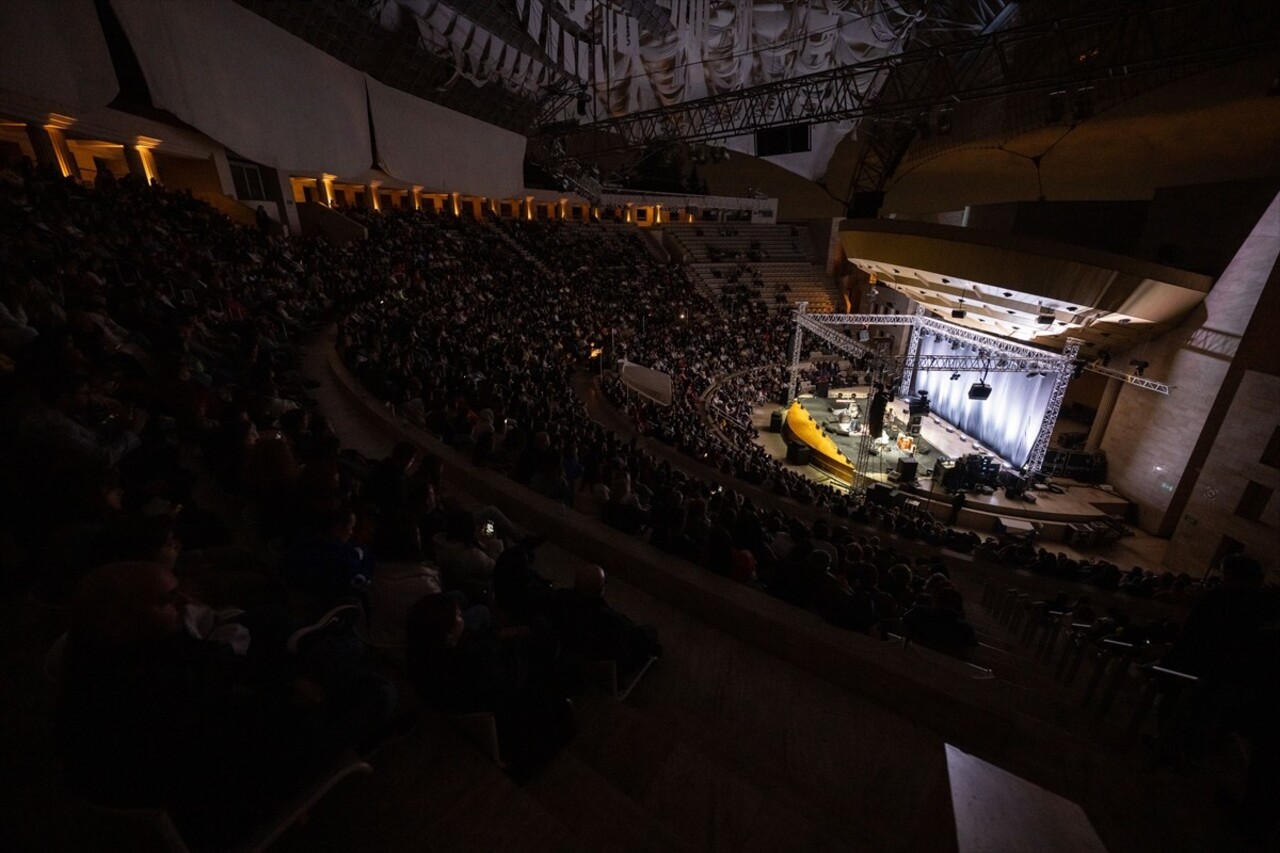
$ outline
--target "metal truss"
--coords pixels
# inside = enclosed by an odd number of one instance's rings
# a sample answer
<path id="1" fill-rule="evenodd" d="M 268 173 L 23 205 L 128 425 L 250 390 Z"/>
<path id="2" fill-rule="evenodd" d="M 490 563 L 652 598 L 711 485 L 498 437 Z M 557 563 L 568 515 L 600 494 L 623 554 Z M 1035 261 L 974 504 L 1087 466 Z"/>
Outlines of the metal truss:
<path id="1" fill-rule="evenodd" d="M 804 314 L 804 322 L 826 326 L 873 325 L 916 326 L 924 332 L 941 335 L 953 340 L 973 345 L 991 352 L 1044 362 L 1072 362 L 1061 354 L 948 323 L 927 315 L 920 305 L 915 315 L 878 314 Z"/>
<path id="2" fill-rule="evenodd" d="M 828 325 L 912 325 L 915 321 L 911 316 L 892 314 L 805 314 L 806 318 Z"/>
<path id="3" fill-rule="evenodd" d="M 1129 373 L 1106 367 L 1097 362 L 1084 365 L 1084 369 L 1122 381 L 1132 385 L 1166 395 L 1171 394 L 1172 386 Z"/>
<path id="4" fill-rule="evenodd" d="M 999 99 L 1023 92 L 1079 89 L 1102 81 L 1165 74 L 1172 69 L 1206 68 L 1280 47 L 1280 4 L 1250 0 L 1147 0 L 1143 2 L 1094 3 L 1082 11 L 922 47 L 836 69 L 583 125 L 577 131 L 598 131 L 602 150 L 636 147 L 659 141 L 704 141 L 727 138 L 787 124 L 826 122 L 889 116 L 911 119 L 942 103 Z M 573 131 L 560 127 L 543 129 L 544 133 L 563 134 Z M 880 154 L 885 172 L 894 159 Z"/>
<path id="5" fill-rule="evenodd" d="M 908 345 L 907 360 L 908 364 L 915 364 L 919 356 L 919 349 L 922 337 L 921 326 L 913 322 L 911 328 Z M 910 393 L 914 381 L 915 371 L 904 369 L 901 374 L 899 394 L 905 397 Z M 915 319 L 923 319 L 925 315 L 925 306 L 918 304 L 915 313 Z"/>
<path id="6" fill-rule="evenodd" d="M 802 321 L 808 306 L 808 301 L 799 301 L 796 306 L 796 325 L 794 331 L 792 343 L 791 363 L 789 371 L 788 390 L 786 402 L 788 406 L 795 400 L 798 392 L 800 366 L 802 349 L 803 329 Z"/>
<path id="7" fill-rule="evenodd" d="M 1070 371 L 1063 370 L 1059 372 L 1050 394 L 1049 400 L 1045 410 L 1039 431 L 1024 466 L 1029 472 L 1038 472 L 1043 464 L 1068 386 L 1072 376 Z M 1072 338 L 1067 340 L 1062 356 L 1072 364 L 1078 356 L 1082 341 Z"/>
<path id="8" fill-rule="evenodd" d="M 968 328 L 950 324 L 938 319 L 918 314 L 915 320 L 924 332 L 932 333 L 994 352 L 1044 361 L 1072 362 L 1061 354 L 1011 340 L 976 331 Z"/>
<path id="9" fill-rule="evenodd" d="M 831 314 L 796 314 L 796 328 L 820 338 L 839 350 L 860 359 L 867 356 L 869 367 L 895 372 L 902 370 L 902 394 L 910 393 L 910 371 L 945 371 L 951 373 L 1075 373 L 1075 357 L 1063 353 L 1035 351 L 1035 356 L 983 352 L 978 355 L 919 355 L 919 330 L 924 325 L 913 322 L 916 318 L 904 318 L 900 315 L 886 315 L 896 319 L 891 325 L 911 325 L 913 331 L 906 355 L 886 356 L 822 320 Z M 797 337 L 792 343 L 792 364 L 799 364 L 799 355 L 805 348 L 796 345 Z M 1028 348 L 1018 346 L 1020 351 Z"/>

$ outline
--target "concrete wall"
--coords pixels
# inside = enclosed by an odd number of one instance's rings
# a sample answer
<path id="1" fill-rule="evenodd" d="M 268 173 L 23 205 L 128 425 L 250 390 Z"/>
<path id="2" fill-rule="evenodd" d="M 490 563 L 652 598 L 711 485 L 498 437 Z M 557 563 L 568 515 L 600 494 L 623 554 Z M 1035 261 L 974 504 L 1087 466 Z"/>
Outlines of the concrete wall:
<path id="1" fill-rule="evenodd" d="M 1211 568 L 1225 536 L 1243 544 L 1245 552 L 1261 559 L 1271 581 L 1280 581 L 1280 496 L 1273 495 L 1258 521 L 1250 520 L 1235 514 L 1247 485 L 1252 481 L 1280 493 L 1280 468 L 1262 463 L 1261 456 L 1274 430 L 1280 429 L 1280 377 L 1248 370 L 1240 383 L 1227 415 L 1217 433 L 1216 440 L 1195 483 L 1178 524 L 1165 562 L 1171 569 L 1201 575 Z"/>
<path id="2" fill-rule="evenodd" d="M 1146 225 L 1137 245 L 1136 254 L 1140 257 L 1213 276 L 1220 275 L 1280 189 L 1280 179 L 1168 187 L 1158 190 L 1152 200 Z"/>
<path id="3" fill-rule="evenodd" d="M 761 190 L 779 201 L 775 220 L 789 220 L 844 216 L 844 204 L 834 199 L 815 183 L 770 162 L 733 151 L 729 160 L 701 167 L 701 173 L 713 194 L 735 196 L 749 196 L 749 188 Z"/>
<path id="4" fill-rule="evenodd" d="M 1139 507 L 1139 525 L 1146 531 L 1160 535 L 1172 535 L 1179 513 L 1168 513 L 1195 451 L 1206 441 L 1212 447 L 1215 425 L 1209 415 L 1221 395 L 1229 402 L 1232 388 L 1224 388 L 1229 370 L 1280 253 L 1280 196 L 1276 196 L 1202 304 L 1178 329 L 1125 353 L 1117 353 L 1111 365 L 1126 368 L 1131 357 L 1151 362 L 1146 374 L 1175 387 L 1168 397 L 1126 385 L 1121 392 L 1101 447 L 1107 452 L 1111 482 Z"/>

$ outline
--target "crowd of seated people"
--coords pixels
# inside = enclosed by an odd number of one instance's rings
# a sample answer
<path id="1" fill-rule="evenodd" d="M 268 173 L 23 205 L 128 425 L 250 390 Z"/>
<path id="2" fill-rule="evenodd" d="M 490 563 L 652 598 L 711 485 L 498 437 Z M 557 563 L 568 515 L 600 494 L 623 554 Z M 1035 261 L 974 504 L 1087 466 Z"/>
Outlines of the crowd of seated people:
<path id="1" fill-rule="evenodd" d="M 697 462 L 778 496 L 826 508 L 852 523 L 930 545 L 1007 560 L 1012 554 L 993 540 L 947 526 L 928 515 L 868 504 L 842 491 L 816 484 L 770 457 L 755 440 L 748 413 L 785 379 L 780 367 L 789 325 L 788 315 L 756 305 L 715 305 L 678 270 L 653 261 L 635 236 L 600 249 L 598 228 L 579 224 L 524 222 L 505 226 L 551 276 L 518 265 L 516 249 L 483 222 L 406 213 L 367 219 L 375 238 L 405 255 L 391 263 L 404 266 L 387 289 L 356 308 L 344 325 L 343 355 L 356 374 L 448 442 L 471 451 L 476 462 L 508 471 L 516 480 L 571 506 L 578 502 L 616 528 L 637 534 L 738 580 L 769 589 L 782 559 L 757 542 L 736 543 L 732 531 L 741 493 L 716 494 L 714 485 L 664 464 L 589 420 L 571 381 L 592 349 L 613 338 L 617 355 L 671 373 L 675 391 L 671 406 L 661 406 L 628 391 L 611 371 L 602 378 L 603 391 L 641 433 L 657 438 Z M 673 516 L 690 511 L 690 503 L 710 529 L 718 511 L 731 516 L 714 537 L 682 538 L 674 546 L 665 540 Z M 718 436 L 709 429 L 699 398 L 719 380 L 711 411 L 723 410 Z M 840 560 L 832 560 L 827 573 L 850 584 L 855 578 Z M 774 363 L 728 377 L 738 366 Z M 769 528 L 770 536 L 791 522 L 785 516 Z M 519 310 L 518 327 L 508 319 Z M 538 339 L 552 342 L 538 351 Z M 743 329 L 754 330 L 749 344 Z"/>
<path id="2" fill-rule="evenodd" d="M 511 244 L 482 222 L 406 212 L 350 212 L 369 227 L 370 238 L 340 247 L 241 230 L 193 199 L 127 179 L 92 190 L 18 164 L 1 181 L 5 321 L 3 386 L 13 478 L 5 493 L 11 537 L 28 555 L 9 583 L 34 586 L 45 599 L 86 602 L 67 671 L 78 680 L 83 649 L 121 650 L 91 612 L 117 595 L 83 598 L 90 578 L 108 578 L 127 602 L 139 570 L 111 569 L 120 564 L 172 565 L 220 606 L 251 612 L 287 602 L 290 628 L 363 597 L 365 630 L 408 651 L 420 689 L 443 708 L 464 708 L 448 698 L 458 642 L 491 632 L 517 663 L 509 697 L 538 697 L 545 711 L 568 691 L 559 660 L 503 643 L 543 632 L 604 637 L 564 623 L 565 613 L 589 614 L 600 606 L 539 593 L 536 575 L 522 561 L 524 534 L 496 511 L 469 512 L 440 491 L 439 463 L 402 447 L 375 465 L 343 451 L 327 422 L 310 408 L 293 341 L 327 315 L 339 317 L 341 356 L 366 386 L 471 458 L 565 504 L 591 500 L 610 524 L 645 536 L 655 546 L 813 611 L 837 626 L 883 636 L 905 631 L 922 642 L 960 651 L 972 644 L 958 595 L 940 555 L 910 556 L 891 547 L 888 535 L 972 551 L 989 544 L 922 516 L 863 502 L 800 477 L 767 457 L 741 430 L 727 441 L 710 434 L 696 402 L 719 377 L 741 365 L 782 360 L 787 318 L 755 304 L 723 309 L 698 292 L 679 269 L 655 262 L 634 242 L 624 261 L 586 249 L 594 235 L 564 224 L 540 225 L 527 236 L 553 275 L 531 270 Z M 640 427 L 698 461 L 772 494 L 830 509 L 836 518 L 809 522 L 662 461 L 591 421 L 574 387 L 575 372 L 610 339 L 611 353 L 672 372 L 677 393 L 671 408 L 641 403 L 607 382 Z M 232 548 L 235 525 L 199 487 L 210 480 L 253 521 L 255 542 L 272 542 L 267 571 Z M 505 733 L 519 743 L 526 719 L 517 715 Z M 346 632 L 346 619 L 321 619 L 322 631 Z M 486 708 L 511 721 L 507 698 Z M 531 715 L 554 728 L 557 715 Z"/>
<path id="3" fill-rule="evenodd" d="M 219 840 L 231 829 L 246 830 L 347 748 L 370 750 L 403 724 L 403 693 L 366 657 L 360 636 L 381 648 L 406 648 L 414 605 L 444 593 L 466 610 L 491 604 L 494 626 L 520 628 L 492 599 L 491 575 L 504 547 L 530 541 L 492 506 L 468 513 L 462 496 L 441 494 L 440 462 L 402 444 L 385 460 L 369 461 L 344 448 L 309 396 L 313 383 L 301 377 L 298 342 L 353 302 L 369 275 L 391 281 L 402 272 L 375 243 L 327 244 L 238 227 L 203 202 L 130 177 L 100 180 L 93 189 L 17 159 L 0 171 L 0 305 L 0 423 L 4 431 L 4 576 L 6 591 L 24 591 L 67 616 L 48 668 L 62 698 L 58 729 L 70 785 L 107 805 L 164 805 L 184 831 Z"/>

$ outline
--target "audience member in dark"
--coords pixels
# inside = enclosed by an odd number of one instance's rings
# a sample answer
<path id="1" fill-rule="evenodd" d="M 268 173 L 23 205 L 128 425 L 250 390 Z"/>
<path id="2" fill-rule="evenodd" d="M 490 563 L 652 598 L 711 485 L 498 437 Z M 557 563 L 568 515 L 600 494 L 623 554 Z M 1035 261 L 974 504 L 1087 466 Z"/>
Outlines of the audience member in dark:
<path id="1" fill-rule="evenodd" d="M 549 611 L 561 632 L 565 647 L 588 661 L 614 660 L 621 678 L 645 664 L 650 657 L 660 656 L 662 651 L 655 628 L 650 625 L 637 625 L 628 617 L 612 608 L 605 599 L 606 573 L 599 565 L 589 565 L 577 570 L 573 590 L 557 590 L 552 595 Z"/>
<path id="2" fill-rule="evenodd" d="M 932 602 L 928 604 L 916 604 L 903 615 L 902 621 L 910 639 L 925 646 L 952 653 L 962 653 L 978 645 L 975 630 L 964 618 L 962 597 L 958 590 L 949 584 L 937 586 L 932 596 Z"/>
<path id="3" fill-rule="evenodd" d="M 1204 595 L 1193 608 L 1176 643 L 1161 662 L 1162 666 L 1196 676 L 1201 681 L 1192 693 L 1184 716 L 1162 715 L 1161 743 L 1165 759 L 1197 758 L 1223 735 L 1235 731 L 1253 742 L 1241 815 L 1246 835 L 1258 842 L 1268 837 L 1278 825 L 1274 799 L 1280 790 L 1280 741 L 1274 717 L 1280 709 L 1280 690 L 1276 674 L 1280 656 L 1277 627 L 1280 623 L 1280 598 L 1275 587 L 1264 588 L 1261 563 L 1246 554 L 1232 554 L 1222 559 L 1222 584 Z"/>
<path id="4" fill-rule="evenodd" d="M 495 714 L 501 753 L 515 775 L 522 776 L 539 766 L 566 743 L 574 731 L 572 708 L 560 671 L 554 642 L 533 636 L 528 628 L 508 628 L 501 632 L 468 628 L 457 599 L 447 594 L 427 596 L 409 611 L 407 657 L 410 678 L 423 700 L 439 711 L 452 714 L 487 712 Z"/>
<path id="5" fill-rule="evenodd" d="M 306 532 L 300 540 L 286 555 L 282 564 L 285 579 L 295 591 L 308 593 L 317 598 L 317 607 L 326 608 L 337 602 L 352 600 L 367 588 L 373 576 L 374 562 L 372 553 L 366 548 L 353 543 L 352 538 L 356 528 L 356 514 L 350 506 L 343 505 L 324 514 L 315 530 Z"/>
<path id="6" fill-rule="evenodd" d="M 534 566 L 536 548 L 541 539 L 529 538 L 504 550 L 495 563 L 493 575 L 494 598 L 504 617 L 510 622 L 523 623 L 532 616 L 544 613 L 553 584 L 535 570 Z"/>
<path id="7" fill-rule="evenodd" d="M 224 642 L 193 636 L 187 604 L 171 571 L 154 563 L 116 563 L 93 570 L 80 582 L 70 611 L 71 625 L 63 659 L 60 731 L 67 776 L 77 790 L 96 801 L 119 806 L 161 806 L 168 809 L 183 832 L 221 840 L 249 830 L 334 761 L 341 751 L 374 736 L 388 723 L 396 697 L 392 685 L 360 664 L 360 646 L 346 624 L 326 624 L 298 639 L 294 657 L 284 651 L 287 632 L 249 629 L 247 655 Z M 263 658 L 279 665 L 262 666 Z"/>

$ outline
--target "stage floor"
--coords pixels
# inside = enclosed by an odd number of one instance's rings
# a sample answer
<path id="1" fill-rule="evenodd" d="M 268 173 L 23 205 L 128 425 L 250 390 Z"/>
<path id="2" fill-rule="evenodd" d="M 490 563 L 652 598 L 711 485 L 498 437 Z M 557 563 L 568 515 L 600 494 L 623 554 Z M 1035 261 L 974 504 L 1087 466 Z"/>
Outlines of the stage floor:
<path id="1" fill-rule="evenodd" d="M 973 453 L 984 453 L 1007 467 L 1008 462 L 935 414 L 929 414 L 922 421 L 917 454 L 902 452 L 893 441 L 879 447 L 877 455 L 867 455 L 865 470 L 860 472 L 867 480 L 886 483 L 915 492 L 917 497 L 933 501 L 934 512 L 942 518 L 951 497 L 928 476 L 939 458 L 955 458 Z M 1104 486 L 1054 480 L 1062 492 L 1035 491 L 1036 503 L 1007 498 L 1002 488 L 989 495 L 970 493 L 966 496 L 966 509 L 988 515 L 1067 523 L 1086 522 L 1110 515 L 1126 515 L 1130 503 Z M 841 435 L 837 413 L 831 412 L 833 402 L 840 404 L 850 397 L 865 412 L 869 387 L 831 389 L 831 398 L 820 398 L 806 394 L 800 395 L 799 402 L 827 432 L 844 454 L 857 464 L 860 435 Z M 760 433 L 758 441 L 774 458 L 785 459 L 786 447 L 782 435 L 769 432 L 770 417 L 779 407 L 766 405 L 753 412 L 753 424 Z M 914 485 L 894 481 L 890 474 L 896 471 L 898 458 L 915 458 L 918 468 L 918 479 Z M 890 405 L 886 415 L 886 431 L 894 438 L 907 416 L 906 401 L 898 400 Z M 849 487 L 814 466 L 804 466 L 801 471 L 812 480 L 845 488 Z M 976 529 L 988 527 L 989 517 L 970 525 Z"/>

